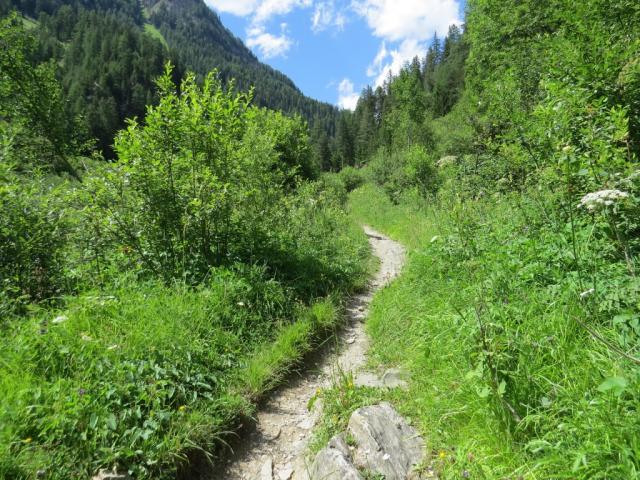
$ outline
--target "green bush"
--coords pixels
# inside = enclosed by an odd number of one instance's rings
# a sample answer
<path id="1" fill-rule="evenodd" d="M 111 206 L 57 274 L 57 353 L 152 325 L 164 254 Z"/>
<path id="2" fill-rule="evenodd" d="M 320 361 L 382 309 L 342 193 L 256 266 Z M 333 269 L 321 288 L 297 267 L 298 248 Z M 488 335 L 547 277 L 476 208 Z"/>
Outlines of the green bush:
<path id="1" fill-rule="evenodd" d="M 364 183 L 365 179 L 362 171 L 354 167 L 350 166 L 347 166 L 338 172 L 338 176 L 343 183 L 345 188 L 348 193 L 354 190 L 359 187 Z"/>
<path id="2" fill-rule="evenodd" d="M 431 156 L 423 146 L 415 145 L 399 151 L 387 152 L 383 149 L 379 150 L 370 161 L 367 166 L 370 176 L 375 183 L 383 188 L 391 200 L 397 203 L 404 192 L 414 189 L 425 199 L 437 191 L 439 183 L 437 169 Z"/>
<path id="3" fill-rule="evenodd" d="M 16 175 L 9 166 L 0 159 L 0 238 L 0 326 L 10 314 L 24 312 L 24 307 L 30 303 L 47 300 L 66 291 L 64 272 L 64 252 L 66 245 L 67 221 L 55 195 L 47 191 L 43 180 L 38 178 L 29 179 Z"/>
<path id="4" fill-rule="evenodd" d="M 287 228 L 291 205 L 297 195 L 298 183 L 316 175 L 311 159 L 305 124 L 298 118 L 290 119 L 281 114 L 249 107 L 250 96 L 225 90 L 214 74 L 208 76 L 202 87 L 197 87 L 194 76 L 186 76 L 177 95 L 169 67 L 159 82 L 160 101 L 157 107 L 149 107 L 144 125 L 132 121 L 128 129 L 119 135 L 115 147 L 119 162 L 101 174 L 95 175 L 88 181 L 94 208 L 88 217 L 89 231 L 99 231 L 107 241 L 104 246 L 112 251 L 127 251 L 129 264 L 140 268 L 148 274 L 170 280 L 178 277 L 195 284 L 203 279 L 211 267 L 239 262 L 278 263 L 266 254 L 288 247 L 277 244 L 281 230 Z"/>

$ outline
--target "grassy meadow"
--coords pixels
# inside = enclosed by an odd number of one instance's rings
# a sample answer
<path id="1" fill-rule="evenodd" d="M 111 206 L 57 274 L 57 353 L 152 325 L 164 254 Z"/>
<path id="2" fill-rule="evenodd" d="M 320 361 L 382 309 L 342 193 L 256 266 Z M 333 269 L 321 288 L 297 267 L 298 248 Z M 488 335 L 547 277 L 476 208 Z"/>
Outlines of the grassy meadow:
<path id="1" fill-rule="evenodd" d="M 529 196 L 505 195 L 462 204 L 444 191 L 438 200 L 421 201 L 411 197 L 394 205 L 379 188 L 367 184 L 351 194 L 349 208 L 354 219 L 368 224 L 410 247 L 408 261 L 401 278 L 375 296 L 367 326 L 372 339 L 371 364 L 407 368 L 412 377 L 409 394 L 389 392 L 388 397 L 421 428 L 432 456 L 431 462 L 443 478 L 517 478 L 538 479 L 561 478 L 637 478 L 640 423 L 636 413 L 639 403 L 637 365 L 609 345 L 624 342 L 629 333 L 617 318 L 592 318 L 585 302 L 594 302 L 604 309 L 618 293 L 625 269 L 609 266 L 609 278 L 603 277 L 596 298 L 582 299 L 579 279 L 561 268 L 570 255 L 571 245 L 566 244 L 565 231 L 547 223 L 546 213 L 539 209 L 544 198 L 535 193 Z M 596 240 L 585 235 L 581 247 L 584 257 L 606 269 Z M 588 331 L 580 322 L 591 322 Z M 365 391 L 351 396 L 367 396 Z"/>

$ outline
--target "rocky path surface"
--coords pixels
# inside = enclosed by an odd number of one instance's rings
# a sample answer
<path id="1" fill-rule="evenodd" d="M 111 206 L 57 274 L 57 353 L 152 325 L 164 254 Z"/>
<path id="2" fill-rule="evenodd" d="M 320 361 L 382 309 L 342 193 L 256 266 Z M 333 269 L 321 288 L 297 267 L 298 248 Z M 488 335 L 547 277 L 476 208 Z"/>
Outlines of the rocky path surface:
<path id="1" fill-rule="evenodd" d="M 365 384 L 387 384 L 401 381 L 391 371 L 381 378 L 371 373 L 362 372 L 366 359 L 368 341 L 363 324 L 370 303 L 376 290 L 383 287 L 398 275 L 404 263 L 405 253 L 403 246 L 366 226 L 364 230 L 374 253 L 380 262 L 379 270 L 365 292 L 351 298 L 347 307 L 348 321 L 335 347 L 316 363 L 315 367 L 275 392 L 257 414 L 255 429 L 234 448 L 234 453 L 228 460 L 227 467 L 211 475 L 211 480 L 292 480 L 305 479 L 308 466 L 305 457 L 306 448 L 319 414 L 318 409 L 308 410 L 308 402 L 316 393 L 317 389 L 329 386 L 332 378 L 338 371 L 351 372 Z"/>

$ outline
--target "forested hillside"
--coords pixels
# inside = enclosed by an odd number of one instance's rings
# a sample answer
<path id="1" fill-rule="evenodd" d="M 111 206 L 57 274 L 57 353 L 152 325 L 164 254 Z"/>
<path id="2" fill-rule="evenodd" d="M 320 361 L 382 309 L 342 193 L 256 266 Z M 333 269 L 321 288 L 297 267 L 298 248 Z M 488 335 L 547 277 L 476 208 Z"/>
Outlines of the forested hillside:
<path id="1" fill-rule="evenodd" d="M 583 478 L 632 479 L 640 476 L 640 326 L 640 284 L 638 278 L 640 191 L 638 159 L 640 144 L 640 5 L 632 0 L 563 2 L 468 0 L 464 30 L 452 29 L 445 41 L 435 41 L 424 59 L 417 58 L 376 91 L 366 90 L 354 115 L 344 117 L 344 166 L 338 177 L 353 193 L 349 204 L 354 217 L 405 243 L 413 251 L 404 277 L 375 300 L 369 325 L 375 361 L 383 365 L 402 365 L 411 371 L 412 385 L 407 395 L 389 395 L 411 418 L 418 418 L 434 456 L 428 467 L 439 478 Z M 350 398 L 335 415 L 343 419 L 368 396 L 367 391 L 342 386 L 348 393 L 327 392 L 326 399 Z"/>
<path id="2" fill-rule="evenodd" d="M 145 105 L 155 102 L 153 81 L 161 72 L 163 64 L 170 59 L 177 67 L 176 79 L 187 70 L 195 72 L 202 78 L 215 68 L 225 84 L 233 79 L 239 92 L 255 88 L 253 100 L 256 105 L 283 111 L 288 114 L 298 114 L 328 137 L 333 137 L 338 111 L 334 106 L 305 97 L 289 78 L 259 61 L 241 41 L 222 25 L 218 16 L 200 0 L 145 2 L 124 0 L 79 2 L 63 0 L 39 2 L 4 0 L 0 5 L 0 15 L 16 8 L 25 18 L 25 25 L 37 35 L 36 61 L 56 60 L 61 65 L 57 75 L 62 81 L 64 98 L 69 103 L 68 114 L 78 117 L 87 129 L 87 139 L 95 139 L 99 148 L 110 158 L 113 154 L 112 146 L 115 132 L 124 126 L 124 119 L 144 115 Z"/>

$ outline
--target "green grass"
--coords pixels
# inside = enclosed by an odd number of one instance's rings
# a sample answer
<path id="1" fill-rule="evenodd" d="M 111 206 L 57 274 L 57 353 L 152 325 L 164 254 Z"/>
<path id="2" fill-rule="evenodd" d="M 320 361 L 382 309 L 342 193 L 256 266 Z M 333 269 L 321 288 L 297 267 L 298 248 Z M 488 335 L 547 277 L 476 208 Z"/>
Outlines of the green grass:
<path id="1" fill-rule="evenodd" d="M 25 28 L 25 29 L 30 30 L 35 28 L 38 26 L 38 22 L 34 19 L 24 16 L 20 16 L 20 17 Z"/>
<path id="2" fill-rule="evenodd" d="M 153 24 L 149 23 L 145 23 L 144 25 L 144 29 L 145 33 L 146 33 L 157 40 L 159 40 L 166 49 L 168 49 L 168 45 L 166 41 L 166 40 L 162 34 Z"/>
<path id="3" fill-rule="evenodd" d="M 65 308 L 59 311 L 44 310 L 8 323 L 0 344 L 0 478 L 32 479 L 39 470 L 49 479 L 88 478 L 101 468 L 116 466 L 137 478 L 173 478 L 195 453 L 214 452 L 245 415 L 251 415 L 258 399 L 278 384 L 303 356 L 330 334 L 343 318 L 341 302 L 346 292 L 364 285 L 365 260 L 366 240 L 362 232 L 351 226 L 341 235 L 344 256 L 335 262 L 349 261 L 343 272 L 345 283 L 336 286 L 332 295 L 302 304 L 294 294 L 294 289 L 269 277 L 263 268 L 242 266 L 212 271 L 207 283 L 196 288 L 177 283 L 172 286 L 124 278 L 106 290 L 88 292 L 65 300 Z M 360 256 L 346 258 L 357 251 Z"/>
<path id="4" fill-rule="evenodd" d="M 368 184 L 351 194 L 349 206 L 353 218 L 385 233 L 409 246 L 408 262 L 401 278 L 375 296 L 367 326 L 372 342 L 372 362 L 388 366 L 402 366 L 411 372 L 410 392 L 391 399 L 405 415 L 417 420 L 441 478 L 523 478 L 538 479 L 561 478 L 639 478 L 640 450 L 638 367 L 593 338 L 571 318 L 588 318 L 571 261 L 565 228 L 545 222 L 549 209 L 539 209 L 541 199 L 534 194 L 505 196 L 459 203 L 445 188 L 440 198 L 429 202 L 410 197 L 394 206 L 380 190 Z M 599 297 L 592 300 L 598 308 L 620 309 L 612 298 L 617 288 L 624 288 L 623 301 L 634 300 L 619 262 L 603 257 L 603 245 L 588 237 L 587 229 L 578 231 L 582 254 L 592 262 L 599 262 Z M 587 320 L 604 337 L 617 344 L 621 335 L 603 316 Z M 346 405 L 337 418 L 347 418 L 352 407 Z"/>

